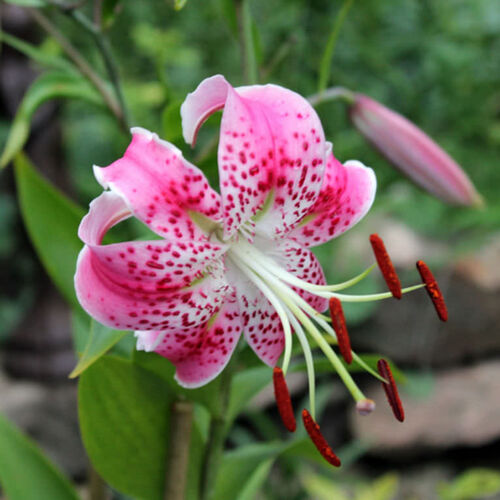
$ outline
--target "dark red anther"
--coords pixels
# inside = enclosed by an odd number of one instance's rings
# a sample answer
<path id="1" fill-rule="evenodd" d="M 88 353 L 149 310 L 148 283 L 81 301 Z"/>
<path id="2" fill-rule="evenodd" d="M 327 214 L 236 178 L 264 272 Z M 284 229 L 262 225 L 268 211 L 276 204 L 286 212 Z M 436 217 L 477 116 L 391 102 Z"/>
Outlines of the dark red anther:
<path id="1" fill-rule="evenodd" d="M 384 244 L 382 239 L 376 234 L 372 234 L 370 237 L 370 242 L 379 268 L 389 289 L 394 297 L 397 299 L 401 299 L 402 295 L 401 284 L 398 276 Z"/>
<path id="2" fill-rule="evenodd" d="M 296 430 L 296 422 L 294 413 L 289 392 L 282 369 L 276 366 L 273 371 L 273 381 L 275 397 L 277 403 L 277 407 L 283 423 L 288 431 L 293 432 Z"/>
<path id="3" fill-rule="evenodd" d="M 424 261 L 418 260 L 416 265 L 424 284 L 425 283 L 428 294 L 432 301 L 440 320 L 443 321 L 448 321 L 448 311 L 442 294 L 437 283 L 437 282 L 432 273 Z"/>
<path id="4" fill-rule="evenodd" d="M 384 359 L 379 359 L 377 365 L 378 371 L 381 376 L 389 382 L 382 384 L 393 413 L 397 420 L 403 423 L 405 416 L 401 400 L 399 396 L 397 387 L 388 362 Z"/>
<path id="5" fill-rule="evenodd" d="M 341 354 L 347 364 L 351 363 L 353 358 L 352 355 L 350 340 L 347 329 L 342 306 L 340 301 L 338 298 L 332 297 L 329 302 L 330 313 L 332 324 L 336 334 L 338 342 L 338 346 Z"/>
<path id="6" fill-rule="evenodd" d="M 314 420 L 308 411 L 305 408 L 302 412 L 304 426 L 313 443 L 319 452 L 327 462 L 336 467 L 340 467 L 341 461 L 333 451 L 321 433 L 319 425 Z"/>

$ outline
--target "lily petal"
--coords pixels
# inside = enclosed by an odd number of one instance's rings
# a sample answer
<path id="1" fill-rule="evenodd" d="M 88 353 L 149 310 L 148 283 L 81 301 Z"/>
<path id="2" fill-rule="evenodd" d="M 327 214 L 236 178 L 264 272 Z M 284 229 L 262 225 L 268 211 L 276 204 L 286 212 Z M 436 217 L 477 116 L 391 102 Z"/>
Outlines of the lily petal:
<path id="1" fill-rule="evenodd" d="M 205 322 L 220 306 L 227 288 L 226 282 L 212 271 L 223 264 L 219 261 L 226 248 L 206 242 L 186 242 L 158 240 L 123 243 L 100 246 L 99 244 L 107 229 L 130 214 L 122 198 L 115 193 L 105 192 L 91 203 L 89 214 L 84 218 L 80 226 L 79 235 L 86 244 L 79 256 L 75 278 L 75 287 L 80 303 L 89 314 L 102 323 L 113 328 L 130 329 L 185 327 Z M 212 272 L 202 274 L 209 265 Z M 197 283 L 186 289 L 195 279 Z"/>
<path id="2" fill-rule="evenodd" d="M 196 167 L 183 158 L 180 150 L 170 143 L 160 140 L 157 135 L 144 129 L 132 128 L 133 138 L 123 157 L 104 168 L 94 167 L 94 172 L 97 179 L 104 188 L 109 188 L 123 197 L 133 214 L 161 236 L 179 239 L 206 240 L 206 233 L 193 220 L 189 212 L 200 213 L 214 221 L 220 220 L 220 195 L 210 187 L 204 174 Z"/>
<path id="3" fill-rule="evenodd" d="M 227 265 L 228 280 L 234 287 L 238 301 L 242 319 L 245 339 L 252 349 L 261 360 L 269 366 L 274 367 L 282 352 L 284 347 L 284 334 L 282 325 L 277 312 L 268 300 L 258 288 L 241 274 L 229 261 Z"/>
<path id="4" fill-rule="evenodd" d="M 331 154 L 327 163 L 324 183 L 315 204 L 297 227 L 288 236 L 306 247 L 319 245 L 341 234 L 356 224 L 369 210 L 374 200 L 376 189 L 376 178 L 372 169 L 364 166 L 360 161 L 350 160 L 343 165 Z"/>
<path id="5" fill-rule="evenodd" d="M 314 254 L 308 249 L 293 240 L 286 239 L 278 243 L 276 248 L 278 255 L 277 259 L 284 268 L 298 278 L 303 280 L 311 284 L 326 285 L 326 279 L 321 265 Z M 291 288 L 315 309 L 320 312 L 326 311 L 328 305 L 328 300 L 293 286 Z"/>
<path id="6" fill-rule="evenodd" d="M 137 349 L 153 350 L 171 361 L 177 368 L 175 378 L 181 386 L 189 388 L 199 387 L 213 380 L 226 366 L 236 346 L 242 330 L 242 323 L 238 305 L 234 295 L 225 301 L 218 313 L 206 322 L 193 328 L 170 330 L 163 332 L 135 332 L 138 339 Z"/>
<path id="7" fill-rule="evenodd" d="M 202 82 L 196 90 L 187 97 L 181 108 L 184 136 L 188 144 L 195 140 L 197 130 L 206 118 L 213 112 L 224 107 L 218 155 L 223 210 L 225 238 L 229 238 L 241 226 L 265 206 L 267 213 L 257 215 L 260 219 L 259 229 L 270 237 L 276 237 L 290 230 L 313 205 L 320 190 L 324 172 L 327 148 L 322 127 L 316 112 L 305 99 L 290 90 L 274 85 L 240 87 L 235 89 L 219 74 Z"/>

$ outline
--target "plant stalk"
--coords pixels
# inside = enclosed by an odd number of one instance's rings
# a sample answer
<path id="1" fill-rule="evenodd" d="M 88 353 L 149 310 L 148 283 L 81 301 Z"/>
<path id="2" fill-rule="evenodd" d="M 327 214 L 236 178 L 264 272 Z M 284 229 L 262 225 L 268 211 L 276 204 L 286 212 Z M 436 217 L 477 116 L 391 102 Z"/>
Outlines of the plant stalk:
<path id="1" fill-rule="evenodd" d="M 116 94 L 121 110 L 123 125 L 127 130 L 130 128 L 128 113 L 120 80 L 118 66 L 112 52 L 111 47 L 107 38 L 100 27 L 94 23 L 78 10 L 73 10 L 68 13 L 75 22 L 76 22 L 92 36 L 98 48 L 104 63 L 107 72 Z"/>
<path id="2" fill-rule="evenodd" d="M 170 424 L 170 437 L 166 465 L 166 477 L 164 495 L 164 500 L 184 500 L 187 481 L 187 474 L 189 462 L 189 453 L 191 432 L 193 416 L 193 406 L 191 402 L 187 401 L 176 401 L 171 405 Z"/>
<path id="3" fill-rule="evenodd" d="M 333 27 L 329 37 L 321 61 L 318 82 L 318 93 L 324 92 L 328 84 L 331 67 L 331 63 L 340 31 L 344 21 L 352 5 L 354 0 L 345 0 L 339 11 L 335 19 Z"/>
<path id="4" fill-rule="evenodd" d="M 258 70 L 254 47 L 254 40 L 252 30 L 252 20 L 248 0 L 236 0 L 235 8 L 237 16 L 240 46 L 243 74 L 245 84 L 251 85 L 258 83 Z"/>
<path id="5" fill-rule="evenodd" d="M 339 86 L 335 86 L 327 89 L 323 91 L 312 95 L 307 98 L 310 104 L 314 107 L 324 102 L 339 99 L 343 100 L 349 104 L 353 104 L 355 97 L 355 93 L 347 88 Z"/>

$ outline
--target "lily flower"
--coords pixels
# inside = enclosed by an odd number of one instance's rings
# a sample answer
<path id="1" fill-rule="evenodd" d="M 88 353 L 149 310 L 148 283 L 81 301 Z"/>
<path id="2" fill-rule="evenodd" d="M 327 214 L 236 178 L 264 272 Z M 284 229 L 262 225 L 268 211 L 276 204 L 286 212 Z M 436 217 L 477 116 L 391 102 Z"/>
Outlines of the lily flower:
<path id="1" fill-rule="evenodd" d="M 290 365 L 293 333 L 303 349 L 308 373 L 311 411 L 303 417 L 307 429 L 322 454 L 332 463 L 336 462 L 319 437 L 319 428 L 314 421 L 315 368 L 307 335 L 324 353 L 358 403 L 359 412 L 369 413 L 374 407 L 357 386 L 330 344 L 342 343 L 341 353 L 350 352 L 341 304 L 346 301 L 358 302 L 393 297 L 391 292 L 362 296 L 337 293 L 363 279 L 374 266 L 347 282 L 327 286 L 323 270 L 310 248 L 332 239 L 355 225 L 370 210 L 377 185 L 374 172 L 357 161 L 339 162 L 333 155 L 316 112 L 302 96 L 276 85 L 233 87 L 220 74 L 204 80 L 186 99 L 181 109 L 184 139 L 194 145 L 199 127 L 214 112 L 223 108 L 218 154 L 220 193 L 212 189 L 201 170 L 187 161 L 173 144 L 160 140 L 156 134 L 140 128 L 132 128 L 132 140 L 123 157 L 104 168 L 94 167 L 95 176 L 106 191 L 93 201 L 78 230 L 85 245 L 79 256 L 74 283 L 80 303 L 92 317 L 111 328 L 135 330 L 138 349 L 157 352 L 175 364 L 177 382 L 187 388 L 200 387 L 215 378 L 226 366 L 241 335 L 264 363 L 275 368 L 273 377 L 279 409 L 290 431 L 296 426 L 284 378 Z M 111 227 L 132 215 L 149 227 L 160 239 L 102 245 L 103 237 Z M 388 381 L 352 353 L 354 359 L 382 381 Z M 321 314 L 331 302 L 336 306 L 331 318 Z M 339 340 L 330 322 L 342 330 Z M 406 292 L 426 285 L 417 285 L 401 291 Z M 282 355 L 281 368 L 276 366 Z"/>

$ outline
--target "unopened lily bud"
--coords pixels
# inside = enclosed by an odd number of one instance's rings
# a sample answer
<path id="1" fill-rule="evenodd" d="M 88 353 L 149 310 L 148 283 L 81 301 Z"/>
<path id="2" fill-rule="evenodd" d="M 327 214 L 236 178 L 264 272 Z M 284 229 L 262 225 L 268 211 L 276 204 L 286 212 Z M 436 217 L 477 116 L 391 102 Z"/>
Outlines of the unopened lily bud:
<path id="1" fill-rule="evenodd" d="M 483 204 L 481 197 L 468 177 L 458 164 L 439 146 L 427 135 L 407 119 L 370 98 L 361 94 L 355 94 L 353 104 L 350 110 L 351 119 L 358 130 L 385 156 L 397 167 L 417 184 L 437 197 L 449 203 L 468 206 L 472 205 L 479 206 Z"/>

